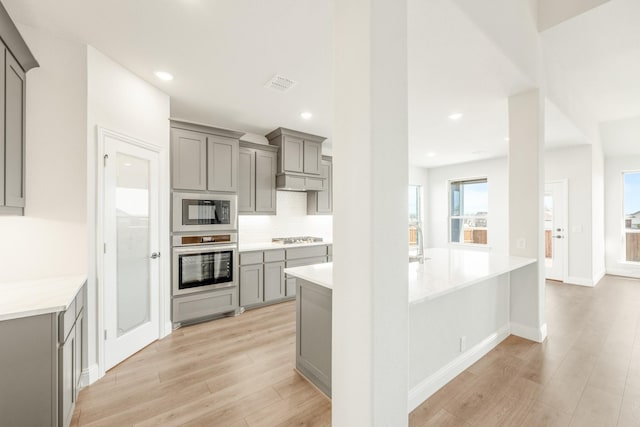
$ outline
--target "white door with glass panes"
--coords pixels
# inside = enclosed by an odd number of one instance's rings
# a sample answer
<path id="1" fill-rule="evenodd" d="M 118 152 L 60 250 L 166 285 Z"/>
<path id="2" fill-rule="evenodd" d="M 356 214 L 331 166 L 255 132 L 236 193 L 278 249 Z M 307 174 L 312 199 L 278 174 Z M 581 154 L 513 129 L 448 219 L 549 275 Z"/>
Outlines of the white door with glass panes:
<path id="1" fill-rule="evenodd" d="M 104 260 L 104 353 L 105 371 L 159 338 L 159 203 L 158 170 L 159 156 L 157 152 L 133 144 L 122 138 L 106 133 L 104 137 L 103 190 Z"/>
<path id="2" fill-rule="evenodd" d="M 566 181 L 554 181 L 545 184 L 544 205 L 544 228 L 545 262 L 546 278 L 559 281 L 565 281 L 566 272 L 565 270 L 567 251 L 567 204 Z"/>

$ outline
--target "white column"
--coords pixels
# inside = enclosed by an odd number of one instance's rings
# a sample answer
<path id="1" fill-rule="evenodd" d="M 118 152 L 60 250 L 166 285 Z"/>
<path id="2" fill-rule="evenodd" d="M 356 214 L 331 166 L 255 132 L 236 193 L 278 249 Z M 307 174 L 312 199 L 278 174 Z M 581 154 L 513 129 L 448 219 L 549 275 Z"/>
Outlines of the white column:
<path id="1" fill-rule="evenodd" d="M 535 341 L 542 342 L 546 336 L 546 325 L 544 315 L 544 302 L 545 288 L 543 216 L 544 178 L 543 160 L 544 142 L 544 100 L 538 89 L 511 96 L 509 101 L 509 233 L 510 255 L 537 258 L 537 263 L 511 273 L 511 296 L 510 311 L 511 333 Z"/>
<path id="2" fill-rule="evenodd" d="M 337 427 L 362 426 L 406 426 L 408 403 L 408 220 L 407 193 L 408 177 L 407 114 L 407 0 L 339 0 L 334 2 L 334 124 L 333 129 L 334 187 L 334 253 L 332 399 L 333 425 Z"/>

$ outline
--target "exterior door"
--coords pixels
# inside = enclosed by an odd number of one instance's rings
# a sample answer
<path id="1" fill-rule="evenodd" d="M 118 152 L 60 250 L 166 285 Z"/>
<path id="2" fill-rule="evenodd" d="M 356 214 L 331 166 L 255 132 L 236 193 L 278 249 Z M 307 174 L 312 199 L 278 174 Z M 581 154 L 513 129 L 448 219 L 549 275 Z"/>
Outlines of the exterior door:
<path id="1" fill-rule="evenodd" d="M 107 134 L 104 139 L 104 235 L 104 281 L 105 371 L 159 338 L 160 331 L 159 322 L 159 212 L 158 186 L 159 176 L 159 154 Z"/>
<path id="2" fill-rule="evenodd" d="M 567 251 L 567 208 L 566 181 L 554 181 L 545 184 L 544 208 L 545 259 L 546 278 L 553 280 L 564 281 L 567 273 L 565 270 Z"/>

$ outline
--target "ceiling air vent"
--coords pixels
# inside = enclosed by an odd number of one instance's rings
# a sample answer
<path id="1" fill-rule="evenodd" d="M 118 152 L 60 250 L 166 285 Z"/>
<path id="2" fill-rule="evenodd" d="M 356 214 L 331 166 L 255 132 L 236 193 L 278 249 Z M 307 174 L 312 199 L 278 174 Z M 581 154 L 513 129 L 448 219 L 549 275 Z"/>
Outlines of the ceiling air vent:
<path id="1" fill-rule="evenodd" d="M 285 92 L 287 91 L 297 84 L 297 82 L 293 80 L 283 76 L 276 74 L 266 83 L 265 87 L 273 89 L 278 91 Z"/>

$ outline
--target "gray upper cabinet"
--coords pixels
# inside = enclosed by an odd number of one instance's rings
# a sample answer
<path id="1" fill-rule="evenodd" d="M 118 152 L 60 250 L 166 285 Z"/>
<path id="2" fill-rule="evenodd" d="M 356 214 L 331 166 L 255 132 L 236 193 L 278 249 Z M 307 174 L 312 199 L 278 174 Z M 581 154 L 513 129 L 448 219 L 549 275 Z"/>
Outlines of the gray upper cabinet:
<path id="1" fill-rule="evenodd" d="M 218 136 L 207 136 L 207 151 L 208 175 L 207 188 L 210 191 L 223 192 L 237 192 L 238 188 L 238 157 L 239 141 L 236 139 Z"/>
<path id="2" fill-rule="evenodd" d="M 304 143 L 304 173 L 308 174 L 319 175 L 321 174 L 321 164 L 322 150 L 321 143 L 312 141 L 305 140 Z"/>
<path id="3" fill-rule="evenodd" d="M 277 147 L 241 141 L 240 146 L 239 175 L 238 206 L 238 214 L 276 214 L 276 182 L 277 160 Z"/>
<path id="4" fill-rule="evenodd" d="M 282 170 L 285 172 L 296 172 L 300 173 L 304 172 L 304 152 L 305 154 L 304 145 L 304 140 L 293 136 L 284 135 L 282 145 Z"/>
<path id="5" fill-rule="evenodd" d="M 24 215 L 25 199 L 25 140 L 26 118 L 26 71 L 39 65 L 31 53 L 3 6 L 0 4 L 0 62 L 0 214 L 17 215 Z"/>
<path id="6" fill-rule="evenodd" d="M 203 134 L 186 130 L 178 129 L 172 129 L 171 134 L 171 143 L 172 185 L 173 189 L 188 190 L 206 190 L 207 186 L 207 137 Z"/>
<path id="7" fill-rule="evenodd" d="M 255 171 L 255 150 L 244 147 L 239 147 L 239 157 L 238 194 L 238 212 L 241 214 L 255 212 Z"/>
<path id="8" fill-rule="evenodd" d="M 266 136 L 270 144 L 279 147 L 277 166 L 276 185 L 278 189 L 299 191 L 318 190 L 322 188 L 324 179 L 321 175 L 322 143 L 326 138 L 284 128 L 278 128 Z"/>
<path id="9" fill-rule="evenodd" d="M 332 214 L 332 158 L 329 156 L 322 156 L 321 171 L 322 176 L 327 177 L 322 191 L 308 192 L 307 197 L 307 214 L 311 215 L 328 214 Z"/>
<path id="10" fill-rule="evenodd" d="M 238 187 L 239 138 L 243 133 L 180 120 L 171 119 L 171 154 L 172 188 L 176 190 L 184 190 L 237 193 Z"/>

